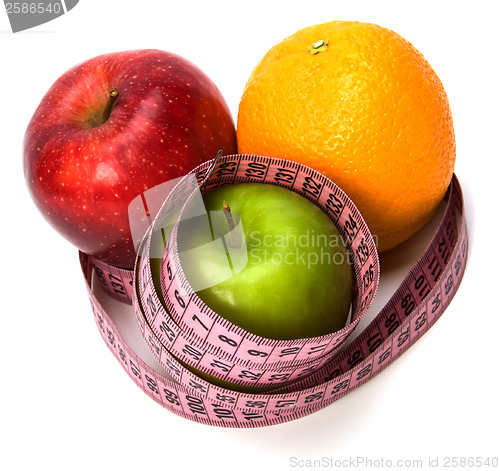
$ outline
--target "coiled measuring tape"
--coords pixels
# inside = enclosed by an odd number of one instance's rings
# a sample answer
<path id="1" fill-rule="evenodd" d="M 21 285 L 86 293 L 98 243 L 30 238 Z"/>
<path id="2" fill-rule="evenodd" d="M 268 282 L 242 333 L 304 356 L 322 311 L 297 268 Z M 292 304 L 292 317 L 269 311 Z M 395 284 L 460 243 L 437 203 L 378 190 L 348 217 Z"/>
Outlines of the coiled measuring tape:
<path id="1" fill-rule="evenodd" d="M 181 180 L 169 194 L 141 242 L 134 272 L 109 266 L 80 252 L 80 260 L 96 322 L 105 343 L 134 382 L 148 395 L 167 409 L 192 421 L 223 427 L 261 427 L 290 421 L 321 409 L 365 383 L 394 361 L 421 337 L 442 314 L 457 291 L 465 270 L 468 243 L 461 188 L 454 174 L 446 196 L 446 208 L 439 226 L 428 247 L 386 304 L 366 328 L 347 345 L 348 340 L 374 298 L 379 280 L 380 267 L 375 242 L 359 211 L 337 185 L 311 168 L 287 160 L 251 155 L 230 155 L 202 164 Z M 311 200 L 331 218 L 346 243 L 353 269 L 355 286 L 350 323 L 340 331 L 310 339 L 276 340 L 259 337 L 225 320 L 203 303 L 190 286 L 180 264 L 177 241 L 179 223 L 189 211 L 191 201 L 200 190 L 207 191 L 218 186 L 245 182 L 257 182 L 282 186 Z M 115 298 L 133 305 L 141 334 L 155 356 L 171 377 L 161 375 L 148 366 L 124 341 L 118 330 L 93 293 L 92 280 L 94 271 L 105 291 Z M 151 242 L 158 231 L 164 231 L 165 247 L 161 254 L 160 287 L 153 282 L 151 257 L 158 257 Z M 240 392 L 210 383 L 193 373 L 193 369 L 244 387 L 262 387 L 262 392 Z"/>

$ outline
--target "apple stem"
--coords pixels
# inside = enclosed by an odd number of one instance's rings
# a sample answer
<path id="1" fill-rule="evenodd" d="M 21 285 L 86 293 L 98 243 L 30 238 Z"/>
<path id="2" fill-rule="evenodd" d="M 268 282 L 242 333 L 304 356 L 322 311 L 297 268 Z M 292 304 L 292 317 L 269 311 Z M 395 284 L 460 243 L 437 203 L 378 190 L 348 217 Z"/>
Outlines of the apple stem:
<path id="1" fill-rule="evenodd" d="M 109 93 L 109 99 L 105 110 L 103 114 L 103 123 L 107 121 L 109 119 L 113 105 L 117 98 L 119 94 L 119 92 L 116 88 L 112 88 Z"/>
<path id="2" fill-rule="evenodd" d="M 231 235 L 231 240 L 230 247 L 235 249 L 241 247 L 241 242 L 235 229 L 235 224 L 232 215 L 230 206 L 224 200 L 223 205 L 223 210 L 227 220 Z"/>

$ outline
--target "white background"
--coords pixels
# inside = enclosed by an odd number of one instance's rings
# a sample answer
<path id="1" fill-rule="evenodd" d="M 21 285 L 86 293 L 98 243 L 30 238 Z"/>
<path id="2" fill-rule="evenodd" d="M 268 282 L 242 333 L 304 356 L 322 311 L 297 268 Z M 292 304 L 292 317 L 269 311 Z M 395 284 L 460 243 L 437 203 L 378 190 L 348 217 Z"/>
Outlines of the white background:
<path id="1" fill-rule="evenodd" d="M 499 106 L 499 44 L 495 1 L 339 1 L 305 2 L 279 1 L 225 2 L 214 0 L 170 1 L 81 0 L 75 9 L 57 20 L 22 33 L 12 34 L 2 6 L 0 16 L 0 131 L 2 243 L 4 265 L 1 275 L 3 303 L 0 333 L 1 370 L 0 381 L 0 468 L 7 470 L 161 470 L 185 468 L 204 470 L 255 469 L 285 470 L 307 464 L 306 460 L 367 458 L 381 469 L 381 460 L 421 460 L 425 468 L 430 458 L 477 457 L 499 456 L 499 348 L 498 264 L 499 244 L 493 226 L 497 213 Z M 187 421 L 161 408 L 134 385 L 100 339 L 87 298 L 76 249 L 49 227 L 30 199 L 24 182 L 21 149 L 24 130 L 41 97 L 58 76 L 77 63 L 101 53 L 146 47 L 169 50 L 192 60 L 216 82 L 236 118 L 241 91 L 254 65 L 271 46 L 303 27 L 332 20 L 357 20 L 377 23 L 395 30 L 421 50 L 441 78 L 450 99 L 457 137 L 456 172 L 464 189 L 470 239 L 470 252 L 466 274 L 458 293 L 438 323 L 400 359 L 367 384 L 319 412 L 293 422 L 267 428 L 237 430 L 216 428 Z M 379 309 L 427 241 L 432 227 L 383 260 L 382 286 L 373 309 Z"/>

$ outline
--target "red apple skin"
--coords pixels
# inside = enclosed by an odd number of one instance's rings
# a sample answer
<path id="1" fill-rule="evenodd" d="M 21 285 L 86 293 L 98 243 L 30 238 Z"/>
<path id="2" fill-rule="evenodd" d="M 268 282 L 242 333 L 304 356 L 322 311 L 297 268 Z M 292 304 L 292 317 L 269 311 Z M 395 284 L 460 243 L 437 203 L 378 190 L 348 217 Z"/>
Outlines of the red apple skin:
<path id="1" fill-rule="evenodd" d="M 227 104 L 217 87 L 197 66 L 175 54 L 158 50 L 145 49 L 105 54 L 91 59 L 70 69 L 55 82 L 43 98 L 27 127 L 23 144 L 25 178 L 33 200 L 49 223 L 80 250 L 114 266 L 132 269 L 136 256 L 131 237 L 128 216 L 128 205 L 137 195 L 161 183 L 184 175 L 204 161 L 214 158 L 220 149 L 225 154 L 236 153 L 236 136 L 234 122 Z M 111 107 L 108 120 L 104 118 L 112 88 L 118 89 L 118 95 Z"/>

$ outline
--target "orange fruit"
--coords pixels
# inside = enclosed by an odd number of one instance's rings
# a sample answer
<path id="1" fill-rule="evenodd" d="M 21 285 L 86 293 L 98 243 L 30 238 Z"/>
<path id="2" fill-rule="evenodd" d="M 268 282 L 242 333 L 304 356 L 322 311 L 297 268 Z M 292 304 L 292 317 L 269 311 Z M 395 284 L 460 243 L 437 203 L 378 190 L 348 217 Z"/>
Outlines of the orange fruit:
<path id="1" fill-rule="evenodd" d="M 439 78 L 421 53 L 409 42 L 389 29 L 370 23 L 336 21 L 303 28 L 270 49 L 253 70 L 244 90 L 239 107 L 237 125 L 238 152 L 285 158 L 305 164 L 318 170 L 338 184 L 357 205 L 378 242 L 379 251 L 385 251 L 408 239 L 428 221 L 444 196 L 454 171 L 456 146 L 451 112 L 447 96 Z"/>

